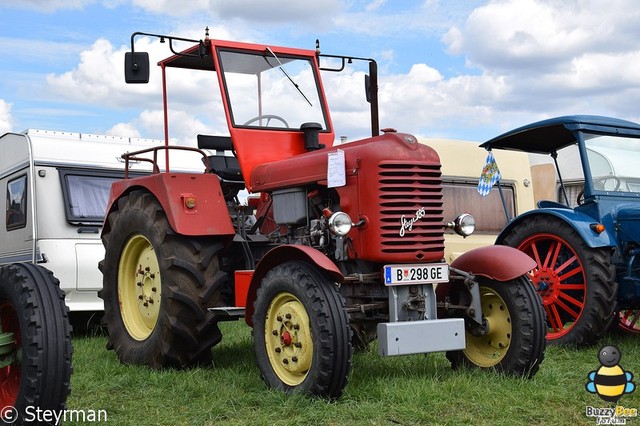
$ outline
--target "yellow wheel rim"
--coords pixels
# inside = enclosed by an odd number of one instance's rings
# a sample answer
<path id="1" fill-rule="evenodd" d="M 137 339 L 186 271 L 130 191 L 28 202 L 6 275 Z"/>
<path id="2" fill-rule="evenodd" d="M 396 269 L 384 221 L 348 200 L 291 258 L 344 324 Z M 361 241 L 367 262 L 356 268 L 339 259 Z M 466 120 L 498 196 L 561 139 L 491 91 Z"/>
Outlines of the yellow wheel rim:
<path id="1" fill-rule="evenodd" d="M 302 303 L 292 293 L 284 292 L 279 294 L 271 301 L 266 315 L 265 326 L 265 348 L 272 368 L 282 382 L 290 386 L 296 386 L 302 383 L 310 370 L 313 358 L 313 343 L 308 315 Z"/>
<path id="2" fill-rule="evenodd" d="M 486 368 L 496 366 L 504 357 L 509 349 L 512 333 L 512 326 L 509 311 L 506 304 L 499 294 L 492 289 L 485 287 L 480 287 L 481 303 L 483 315 L 488 324 L 488 334 L 481 336 L 474 336 L 469 333 L 466 333 L 467 346 L 464 352 L 467 358 L 475 365 Z"/>
<path id="3" fill-rule="evenodd" d="M 135 235 L 128 240 L 120 257 L 118 275 L 118 295 L 122 319 L 125 326 L 131 337 L 139 341 L 146 339 L 152 332 L 155 327 L 159 317 L 161 298 L 161 281 L 159 264 L 153 247 L 147 238 L 141 235 Z"/>

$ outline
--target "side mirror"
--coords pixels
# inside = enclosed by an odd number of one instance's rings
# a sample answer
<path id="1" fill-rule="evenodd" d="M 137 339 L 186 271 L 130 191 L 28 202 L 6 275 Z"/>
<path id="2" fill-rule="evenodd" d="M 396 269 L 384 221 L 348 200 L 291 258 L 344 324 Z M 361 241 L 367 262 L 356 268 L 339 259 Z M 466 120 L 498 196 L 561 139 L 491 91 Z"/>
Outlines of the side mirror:
<path id="1" fill-rule="evenodd" d="M 365 88 L 365 93 L 366 99 L 368 103 L 371 103 L 371 79 L 370 75 L 366 74 L 365 74 L 364 78 Z"/>
<path id="2" fill-rule="evenodd" d="M 149 73 L 150 69 L 149 62 L 149 56 L 147 52 L 126 52 L 124 66 L 125 80 L 127 84 L 137 84 L 141 83 L 145 84 L 149 82 Z"/>

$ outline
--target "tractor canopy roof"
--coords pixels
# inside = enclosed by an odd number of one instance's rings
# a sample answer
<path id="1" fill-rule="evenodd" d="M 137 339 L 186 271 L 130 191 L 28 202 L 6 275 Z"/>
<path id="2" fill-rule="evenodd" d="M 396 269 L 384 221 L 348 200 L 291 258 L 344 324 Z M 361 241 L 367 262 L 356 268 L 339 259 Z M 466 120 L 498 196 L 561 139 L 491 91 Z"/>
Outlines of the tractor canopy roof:
<path id="1" fill-rule="evenodd" d="M 207 39 L 186 49 L 171 56 L 160 61 L 158 65 L 169 67 L 202 70 L 215 71 L 216 69 L 213 58 L 210 54 L 211 46 L 215 49 L 235 49 L 247 51 L 264 52 L 271 50 L 279 54 L 312 57 L 316 57 L 316 52 L 312 50 L 250 43 L 221 40 L 211 39 Z M 275 67 L 272 63 L 265 60 L 261 69 L 257 69 L 255 62 L 247 58 L 247 62 L 243 62 L 238 59 L 232 64 L 227 64 L 225 70 L 232 73 L 251 74 L 255 74 Z M 283 58 L 279 58 L 281 65 L 291 61 L 291 59 Z"/>
<path id="2" fill-rule="evenodd" d="M 553 118 L 526 125 L 510 131 L 491 139 L 480 146 L 488 150 L 495 149 L 515 150 L 535 153 L 550 154 L 577 142 L 576 132 L 583 132 L 601 134 L 610 134 L 640 137 L 640 125 L 629 121 L 609 117 L 590 115 L 574 115 Z"/>

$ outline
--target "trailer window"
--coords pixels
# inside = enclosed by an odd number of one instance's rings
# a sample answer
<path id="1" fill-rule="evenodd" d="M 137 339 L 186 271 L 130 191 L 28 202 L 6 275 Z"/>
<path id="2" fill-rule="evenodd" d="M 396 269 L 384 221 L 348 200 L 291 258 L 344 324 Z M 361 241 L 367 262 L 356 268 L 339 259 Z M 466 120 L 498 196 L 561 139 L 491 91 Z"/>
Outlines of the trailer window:
<path id="1" fill-rule="evenodd" d="M 489 194 L 483 197 L 477 191 L 477 182 L 471 183 L 472 182 L 443 181 L 444 217 L 446 221 L 452 220 L 461 213 L 469 213 L 473 215 L 476 221 L 476 227 L 475 232 L 481 234 L 498 234 L 508 223 L 500 195 L 499 191 L 495 185 Z M 508 213 L 511 218 L 514 218 L 515 209 L 514 188 L 509 185 L 502 184 L 502 191 L 505 198 Z M 451 229 L 446 232 L 453 232 Z"/>
<path id="2" fill-rule="evenodd" d="M 102 224 L 105 214 L 111 186 L 113 182 L 123 177 L 122 173 L 84 171 L 61 169 L 59 171 L 62 185 L 65 208 L 66 218 L 69 223 L 77 225 L 91 225 Z"/>
<path id="3" fill-rule="evenodd" d="M 23 175 L 7 183 L 6 200 L 6 227 L 7 231 L 22 228 L 26 226 L 27 183 L 27 176 Z"/>

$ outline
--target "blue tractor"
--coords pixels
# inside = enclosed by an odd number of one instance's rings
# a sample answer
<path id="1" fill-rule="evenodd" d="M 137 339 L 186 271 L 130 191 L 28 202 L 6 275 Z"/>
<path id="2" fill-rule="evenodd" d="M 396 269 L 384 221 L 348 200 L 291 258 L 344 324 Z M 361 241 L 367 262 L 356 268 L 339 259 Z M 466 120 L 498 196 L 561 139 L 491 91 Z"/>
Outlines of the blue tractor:
<path id="1" fill-rule="evenodd" d="M 548 342 L 580 346 L 595 345 L 614 322 L 627 331 L 640 333 L 639 311 L 640 307 L 640 124 L 608 117 L 582 115 L 553 118 L 527 125 L 505 133 L 482 144 L 489 151 L 496 149 L 517 150 L 531 153 L 532 163 L 541 153 L 555 166 L 557 187 L 555 199 L 538 201 L 538 209 L 529 211 L 513 219 L 498 236 L 496 243 L 516 247 L 534 259 L 538 266 L 531 272 L 531 278 L 543 302 L 547 316 Z"/>

